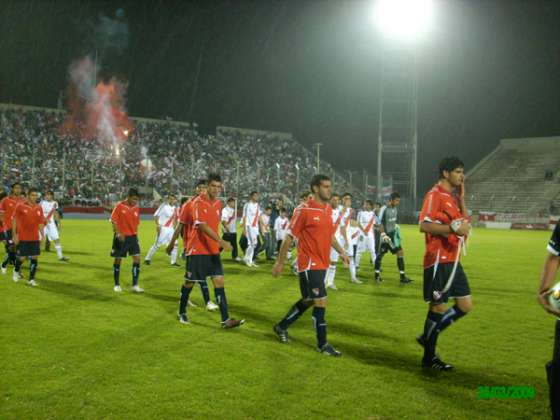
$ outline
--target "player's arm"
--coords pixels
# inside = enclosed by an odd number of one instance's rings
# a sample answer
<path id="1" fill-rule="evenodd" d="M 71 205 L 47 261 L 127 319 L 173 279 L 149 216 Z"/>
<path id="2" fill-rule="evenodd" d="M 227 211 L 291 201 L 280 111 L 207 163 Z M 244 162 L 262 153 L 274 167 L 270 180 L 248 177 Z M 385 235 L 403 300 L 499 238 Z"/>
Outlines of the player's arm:
<path id="1" fill-rule="evenodd" d="M 560 266 L 560 256 L 549 253 L 544 263 L 541 275 L 541 281 L 537 299 L 541 306 L 548 312 L 556 316 L 560 316 L 560 312 L 551 307 L 548 301 L 548 296 L 551 292 L 550 290 L 553 285 L 556 275 Z"/>
<path id="2" fill-rule="evenodd" d="M 183 230 L 184 226 L 184 224 L 183 223 L 179 221 L 176 226 L 169 244 L 166 248 L 166 253 L 170 255 L 172 252 L 176 241 L 180 235 Z"/>
<path id="3" fill-rule="evenodd" d="M 470 224 L 466 221 L 462 221 L 454 222 L 450 225 L 446 225 L 438 223 L 434 223 L 425 221 L 420 224 L 420 230 L 422 233 L 426 233 L 437 236 L 441 236 L 446 237 L 450 234 L 455 234 L 459 236 L 464 236 L 469 234 L 470 230 Z"/>
<path id="4" fill-rule="evenodd" d="M 280 275 L 286 262 L 287 254 L 291 247 L 293 242 L 293 238 L 292 235 L 288 233 L 285 238 L 282 242 L 280 249 L 278 253 L 277 259 L 273 267 L 272 272 L 273 277 L 276 277 Z"/>
<path id="5" fill-rule="evenodd" d="M 60 215 L 56 209 L 53 213 L 53 217 L 55 221 L 57 224 L 59 230 L 61 230 L 62 227 L 61 222 L 62 219 L 61 219 Z"/>
<path id="6" fill-rule="evenodd" d="M 349 259 L 347 255 L 346 256 L 346 252 L 339 243 L 335 236 L 333 234 L 331 246 L 332 244 L 332 246 L 337 252 L 340 256 L 342 260 L 345 267 L 349 267 Z"/>
<path id="7" fill-rule="evenodd" d="M 458 189 L 459 208 L 463 216 L 468 217 L 468 210 L 466 205 L 465 196 L 465 186 L 464 182 L 463 182 Z"/>
<path id="8" fill-rule="evenodd" d="M 207 223 L 203 222 L 197 224 L 197 228 L 206 235 L 215 241 L 219 243 L 221 248 L 226 251 L 231 251 L 232 247 L 230 243 L 226 241 L 225 241 L 221 238 L 219 236 L 215 231 L 211 229 Z"/>
<path id="9" fill-rule="evenodd" d="M 17 245 L 19 244 L 19 240 L 17 226 L 15 215 L 14 216 L 12 219 L 12 238 L 15 245 Z"/>

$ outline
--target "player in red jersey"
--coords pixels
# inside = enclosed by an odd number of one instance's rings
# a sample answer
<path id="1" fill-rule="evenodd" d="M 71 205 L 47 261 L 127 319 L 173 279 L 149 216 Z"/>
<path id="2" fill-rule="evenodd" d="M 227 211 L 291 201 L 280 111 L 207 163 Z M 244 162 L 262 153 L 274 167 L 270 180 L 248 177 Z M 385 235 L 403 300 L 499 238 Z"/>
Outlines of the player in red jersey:
<path id="1" fill-rule="evenodd" d="M 294 322 L 309 308 L 313 307 L 312 317 L 316 331 L 318 345 L 317 350 L 323 354 L 337 357 L 342 354 L 333 348 L 327 341 L 327 325 L 325 319 L 325 314 L 327 303 L 327 294 L 325 284 L 326 273 L 330 263 L 330 254 L 331 246 L 339 253 L 346 267 L 349 265 L 349 259 L 342 247 L 335 238 L 335 227 L 332 222 L 332 209 L 329 204 L 332 193 L 331 179 L 324 175 L 315 175 L 312 179 L 310 184 L 313 197 L 306 202 L 301 204 L 295 209 L 286 238 L 283 242 L 276 262 L 271 273 L 275 278 L 282 272 L 287 253 L 294 239 L 297 239 L 297 265 L 300 283 L 300 289 L 302 298 L 295 303 L 285 317 L 272 328 L 282 343 L 289 343 L 288 330 L 289 326 Z"/>
<path id="2" fill-rule="evenodd" d="M 173 235 L 172 240 L 176 240 L 181 235 L 183 239 L 184 252 L 188 263 L 187 249 L 189 240 L 189 235 L 192 230 L 193 224 L 193 203 L 195 199 L 201 195 L 206 193 L 207 187 L 207 181 L 204 179 L 200 179 L 196 181 L 195 190 L 195 195 L 184 203 L 181 207 L 179 214 L 179 219 L 178 224 Z M 219 309 L 218 305 L 211 301 L 210 297 L 209 288 L 206 279 L 198 282 L 200 286 L 205 306 L 208 311 L 214 311 Z M 172 247 L 168 246 L 166 250 L 169 255 L 173 251 Z M 189 300 L 188 305 L 195 307 L 197 306 Z"/>
<path id="3" fill-rule="evenodd" d="M 193 223 L 188 239 L 187 258 L 187 274 L 181 292 L 178 318 L 181 323 L 188 324 L 187 311 L 187 304 L 190 293 L 195 283 L 205 281 L 207 277 L 211 277 L 214 287 L 215 296 L 221 313 L 221 326 L 225 329 L 235 328 L 243 324 L 245 320 L 239 320 L 229 317 L 228 306 L 224 286 L 224 277 L 220 254 L 221 250 L 231 251 L 231 245 L 219 236 L 219 227 L 221 219 L 222 202 L 217 198 L 222 186 L 221 176 L 215 174 L 209 174 L 207 182 L 207 192 L 197 197 L 193 202 Z"/>
<path id="4" fill-rule="evenodd" d="M 430 304 L 423 332 L 416 340 L 424 347 L 423 367 L 439 370 L 452 370 L 453 366 L 440 360 L 435 351 L 438 335 L 453 323 L 468 313 L 472 308 L 471 293 L 467 277 L 459 261 L 465 238 L 470 232 L 471 227 L 465 202 L 464 165 L 458 157 L 446 157 L 439 164 L 439 181 L 426 195 L 419 219 L 420 229 L 425 235 L 426 250 L 424 257 L 424 300 Z M 449 298 L 455 299 L 455 305 L 448 309 L 446 305 Z"/>
<path id="5" fill-rule="evenodd" d="M 17 204 L 13 213 L 12 226 L 13 241 L 16 247 L 17 256 L 13 275 L 13 279 L 16 283 L 20 278 L 20 270 L 25 259 L 30 258 L 30 264 L 28 285 L 32 286 L 36 286 L 35 277 L 38 265 L 38 257 L 40 254 L 40 233 L 43 229 L 46 221 L 42 208 L 37 204 L 38 194 L 38 190 L 31 188 L 28 192 L 25 200 L 21 201 Z"/>
<path id="6" fill-rule="evenodd" d="M 16 260 L 16 248 L 12 238 L 12 221 L 14 212 L 17 205 L 25 200 L 21 195 L 22 193 L 22 185 L 17 182 L 11 185 L 11 193 L 0 201 L 0 219 L 3 239 L 5 243 L 6 251 L 6 256 L 1 265 L 1 270 L 2 274 L 7 274 L 7 265 L 10 263 L 15 266 Z"/>
<path id="7" fill-rule="evenodd" d="M 131 256 L 133 261 L 132 274 L 132 288 L 133 292 L 140 293 L 144 291 L 138 284 L 140 271 L 140 248 L 137 235 L 138 226 L 140 222 L 140 212 L 137 204 L 140 198 L 138 190 L 134 188 L 130 188 L 128 192 L 126 200 L 119 202 L 114 208 L 111 215 L 111 221 L 114 233 L 111 255 L 114 259 L 113 269 L 114 277 L 114 292 L 122 292 L 119 279 L 120 275 L 120 269 L 122 258 L 126 258 L 127 254 Z"/>

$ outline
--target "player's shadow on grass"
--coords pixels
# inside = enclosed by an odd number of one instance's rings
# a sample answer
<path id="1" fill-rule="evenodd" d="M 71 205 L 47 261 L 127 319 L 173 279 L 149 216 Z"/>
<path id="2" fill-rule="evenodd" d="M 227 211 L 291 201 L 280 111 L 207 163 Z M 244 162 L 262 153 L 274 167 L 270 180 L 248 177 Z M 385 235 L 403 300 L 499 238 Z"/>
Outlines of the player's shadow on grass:
<path id="1" fill-rule="evenodd" d="M 165 302 L 169 302 L 178 303 L 179 301 L 179 293 L 177 293 L 170 295 L 159 294 L 151 292 L 145 292 L 144 295 L 145 296 L 151 299 L 152 299 Z"/>
<path id="2" fill-rule="evenodd" d="M 340 289 L 340 292 L 347 294 L 368 295 L 366 296 L 379 297 L 393 299 L 404 299 L 418 301 L 418 294 L 404 293 L 401 294 L 393 292 L 380 290 L 382 286 L 377 286 L 374 288 L 367 288 L 363 286 L 358 286 L 347 288 Z"/>
<path id="3" fill-rule="evenodd" d="M 90 256 L 94 254 L 90 252 L 76 251 L 64 250 L 64 254 L 69 255 L 77 255 Z"/>
<path id="4" fill-rule="evenodd" d="M 37 290 L 66 296 L 78 300 L 84 300 L 100 302 L 105 302 L 117 299 L 115 295 L 111 295 L 95 287 L 84 284 L 74 284 L 50 280 L 40 280 L 40 286 Z M 121 301 L 120 304 L 130 305 L 130 302 Z"/>
<path id="5" fill-rule="evenodd" d="M 332 330 L 338 334 L 346 335 L 351 336 L 360 336 L 374 340 L 378 339 L 383 340 L 390 341 L 395 343 L 402 342 L 403 340 L 391 335 L 388 335 L 380 332 L 373 329 L 366 329 L 354 324 L 337 321 L 334 319 L 330 325 L 332 325 Z"/>

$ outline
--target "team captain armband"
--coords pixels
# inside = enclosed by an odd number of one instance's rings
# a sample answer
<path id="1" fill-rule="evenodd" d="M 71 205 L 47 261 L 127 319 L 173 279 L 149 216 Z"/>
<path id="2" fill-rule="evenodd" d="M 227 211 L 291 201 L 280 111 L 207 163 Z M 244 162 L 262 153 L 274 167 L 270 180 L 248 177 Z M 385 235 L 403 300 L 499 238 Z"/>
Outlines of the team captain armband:
<path id="1" fill-rule="evenodd" d="M 560 220 L 556 225 L 555 229 L 548 243 L 548 244 L 547 248 L 550 253 L 556 256 L 560 256 Z"/>

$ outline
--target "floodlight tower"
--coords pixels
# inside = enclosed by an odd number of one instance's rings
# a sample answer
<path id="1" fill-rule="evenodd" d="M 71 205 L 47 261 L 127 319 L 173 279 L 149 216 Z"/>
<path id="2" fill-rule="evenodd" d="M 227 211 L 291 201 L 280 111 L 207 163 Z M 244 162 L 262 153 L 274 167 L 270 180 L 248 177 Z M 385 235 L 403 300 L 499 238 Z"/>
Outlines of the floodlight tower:
<path id="1" fill-rule="evenodd" d="M 377 145 L 377 191 L 378 199 L 382 199 L 383 175 L 391 177 L 393 186 L 404 196 L 410 200 L 411 210 L 416 210 L 417 198 L 418 95 L 416 52 L 416 47 L 430 29 L 433 13 L 433 5 L 431 0 L 377 0 L 374 5 L 373 20 L 382 34 L 379 105 Z"/>

